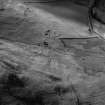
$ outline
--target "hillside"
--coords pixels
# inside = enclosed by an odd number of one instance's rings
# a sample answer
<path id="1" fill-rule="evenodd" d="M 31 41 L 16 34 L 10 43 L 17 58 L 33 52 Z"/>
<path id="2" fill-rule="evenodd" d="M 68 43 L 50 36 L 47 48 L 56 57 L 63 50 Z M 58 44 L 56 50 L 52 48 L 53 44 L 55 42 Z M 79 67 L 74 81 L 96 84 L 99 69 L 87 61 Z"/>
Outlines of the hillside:
<path id="1" fill-rule="evenodd" d="M 0 105 L 105 105 L 105 58 L 105 40 L 97 36 L 97 34 L 92 34 L 88 33 L 87 28 L 87 20 L 83 14 L 86 14 L 87 9 L 83 7 L 72 5 L 74 4 L 69 4 L 65 7 L 62 3 L 60 4 L 25 4 L 21 1 L 14 1 L 7 5 L 5 10 L 0 11 Z M 68 6 L 71 5 L 71 7 Z"/>

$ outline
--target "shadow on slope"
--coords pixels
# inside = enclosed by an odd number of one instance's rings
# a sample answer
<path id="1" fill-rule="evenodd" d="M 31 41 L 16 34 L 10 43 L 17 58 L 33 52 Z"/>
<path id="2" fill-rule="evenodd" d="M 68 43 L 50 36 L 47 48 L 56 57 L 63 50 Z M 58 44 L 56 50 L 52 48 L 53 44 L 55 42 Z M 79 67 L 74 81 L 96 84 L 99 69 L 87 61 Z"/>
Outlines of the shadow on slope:
<path id="1" fill-rule="evenodd" d="M 40 8 L 58 17 L 62 19 L 66 19 L 71 21 L 75 21 L 80 23 L 83 24 L 87 24 L 88 22 L 87 15 L 88 17 L 88 11 L 86 7 L 77 5 L 72 3 L 69 1 L 65 1 L 63 2 L 56 2 L 42 3 L 32 3 L 34 4 L 30 3 L 26 3 L 26 4 L 35 6 L 36 7 Z"/>

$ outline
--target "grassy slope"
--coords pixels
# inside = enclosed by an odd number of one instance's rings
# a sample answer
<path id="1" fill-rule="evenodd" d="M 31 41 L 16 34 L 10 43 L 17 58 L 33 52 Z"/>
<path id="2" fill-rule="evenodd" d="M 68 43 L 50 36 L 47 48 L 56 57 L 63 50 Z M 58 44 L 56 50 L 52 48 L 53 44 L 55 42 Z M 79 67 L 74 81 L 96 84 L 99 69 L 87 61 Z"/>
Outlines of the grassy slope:
<path id="1" fill-rule="evenodd" d="M 105 70 L 105 64 L 104 66 L 105 61 L 104 56 L 105 58 L 105 44 L 104 40 L 98 39 L 99 38 L 87 39 L 68 39 L 64 40 L 66 45 L 69 49 L 69 55 L 64 55 L 67 54 L 62 51 L 63 52 L 57 52 L 52 49 L 46 49 L 42 47 L 35 47 L 35 45 L 31 46 L 29 44 L 34 44 L 42 38 L 43 34 L 41 31 L 35 30 L 35 26 L 42 29 L 39 30 L 44 30 L 46 28 L 40 27 L 43 23 L 40 24 L 36 21 L 31 20 L 31 22 L 28 20 L 23 18 L 23 15 L 21 16 L 13 11 L 9 10 L 5 12 L 7 13 L 0 14 L 1 15 L 0 20 L 0 29 L 1 27 L 0 35 L 1 39 L 6 39 L 11 41 L 9 42 L 1 41 L 0 46 L 0 67 L 2 79 L 6 80 L 4 77 L 6 76 L 6 79 L 8 75 L 5 75 L 5 71 L 7 73 L 9 69 L 11 72 L 11 66 L 13 72 L 19 68 L 20 72 L 17 73 L 21 80 L 24 80 L 25 83 L 27 88 L 21 89 L 19 90 L 15 88 L 14 86 L 15 90 L 11 88 L 11 93 L 12 91 L 14 96 L 15 95 L 20 97 L 24 97 L 28 96 L 28 98 L 35 98 L 36 93 L 37 89 L 42 89 L 46 90 L 46 88 L 51 92 L 53 91 L 55 84 L 60 82 L 66 88 L 62 88 L 65 89 L 63 95 L 64 97 L 57 95 L 53 96 L 49 94 L 45 95 L 45 97 L 49 97 L 52 96 L 50 100 L 50 104 L 55 101 L 54 97 L 57 96 L 57 99 L 61 98 L 63 105 L 68 105 L 70 104 L 75 105 L 76 101 L 75 98 L 77 98 L 71 87 L 71 81 L 77 90 L 77 93 L 79 97 L 83 104 L 88 105 L 85 101 L 87 101 L 91 103 L 91 105 L 104 105 L 105 86 L 104 84 L 105 80 L 104 76 Z M 48 56 L 52 56 L 52 60 L 51 65 L 46 65 L 47 59 L 48 61 Z M 50 75 L 49 77 L 49 72 L 54 75 L 58 77 L 61 79 L 57 78 L 59 79 L 53 77 L 53 80 Z M 35 19 L 39 20 L 38 22 L 41 20 L 36 15 Z M 10 94 L 3 91 L 4 92 L 7 96 Z M 13 43 L 12 41 L 16 42 L 17 41 L 20 43 Z M 19 42 L 23 42 L 25 44 L 23 44 Z M 38 73 L 36 69 L 40 71 Z M 10 95 L 8 99 L 11 98 L 11 96 Z M 25 45 L 26 42 L 28 45 Z M 18 90 L 18 92 L 19 93 L 15 92 Z M 5 101 L 6 97 L 3 100 Z M 0 89 L 2 89 L 1 85 Z M 51 100 L 54 99 L 54 101 Z M 66 95 L 65 93 L 66 90 Z M 12 97 L 14 99 L 13 96 Z"/>

